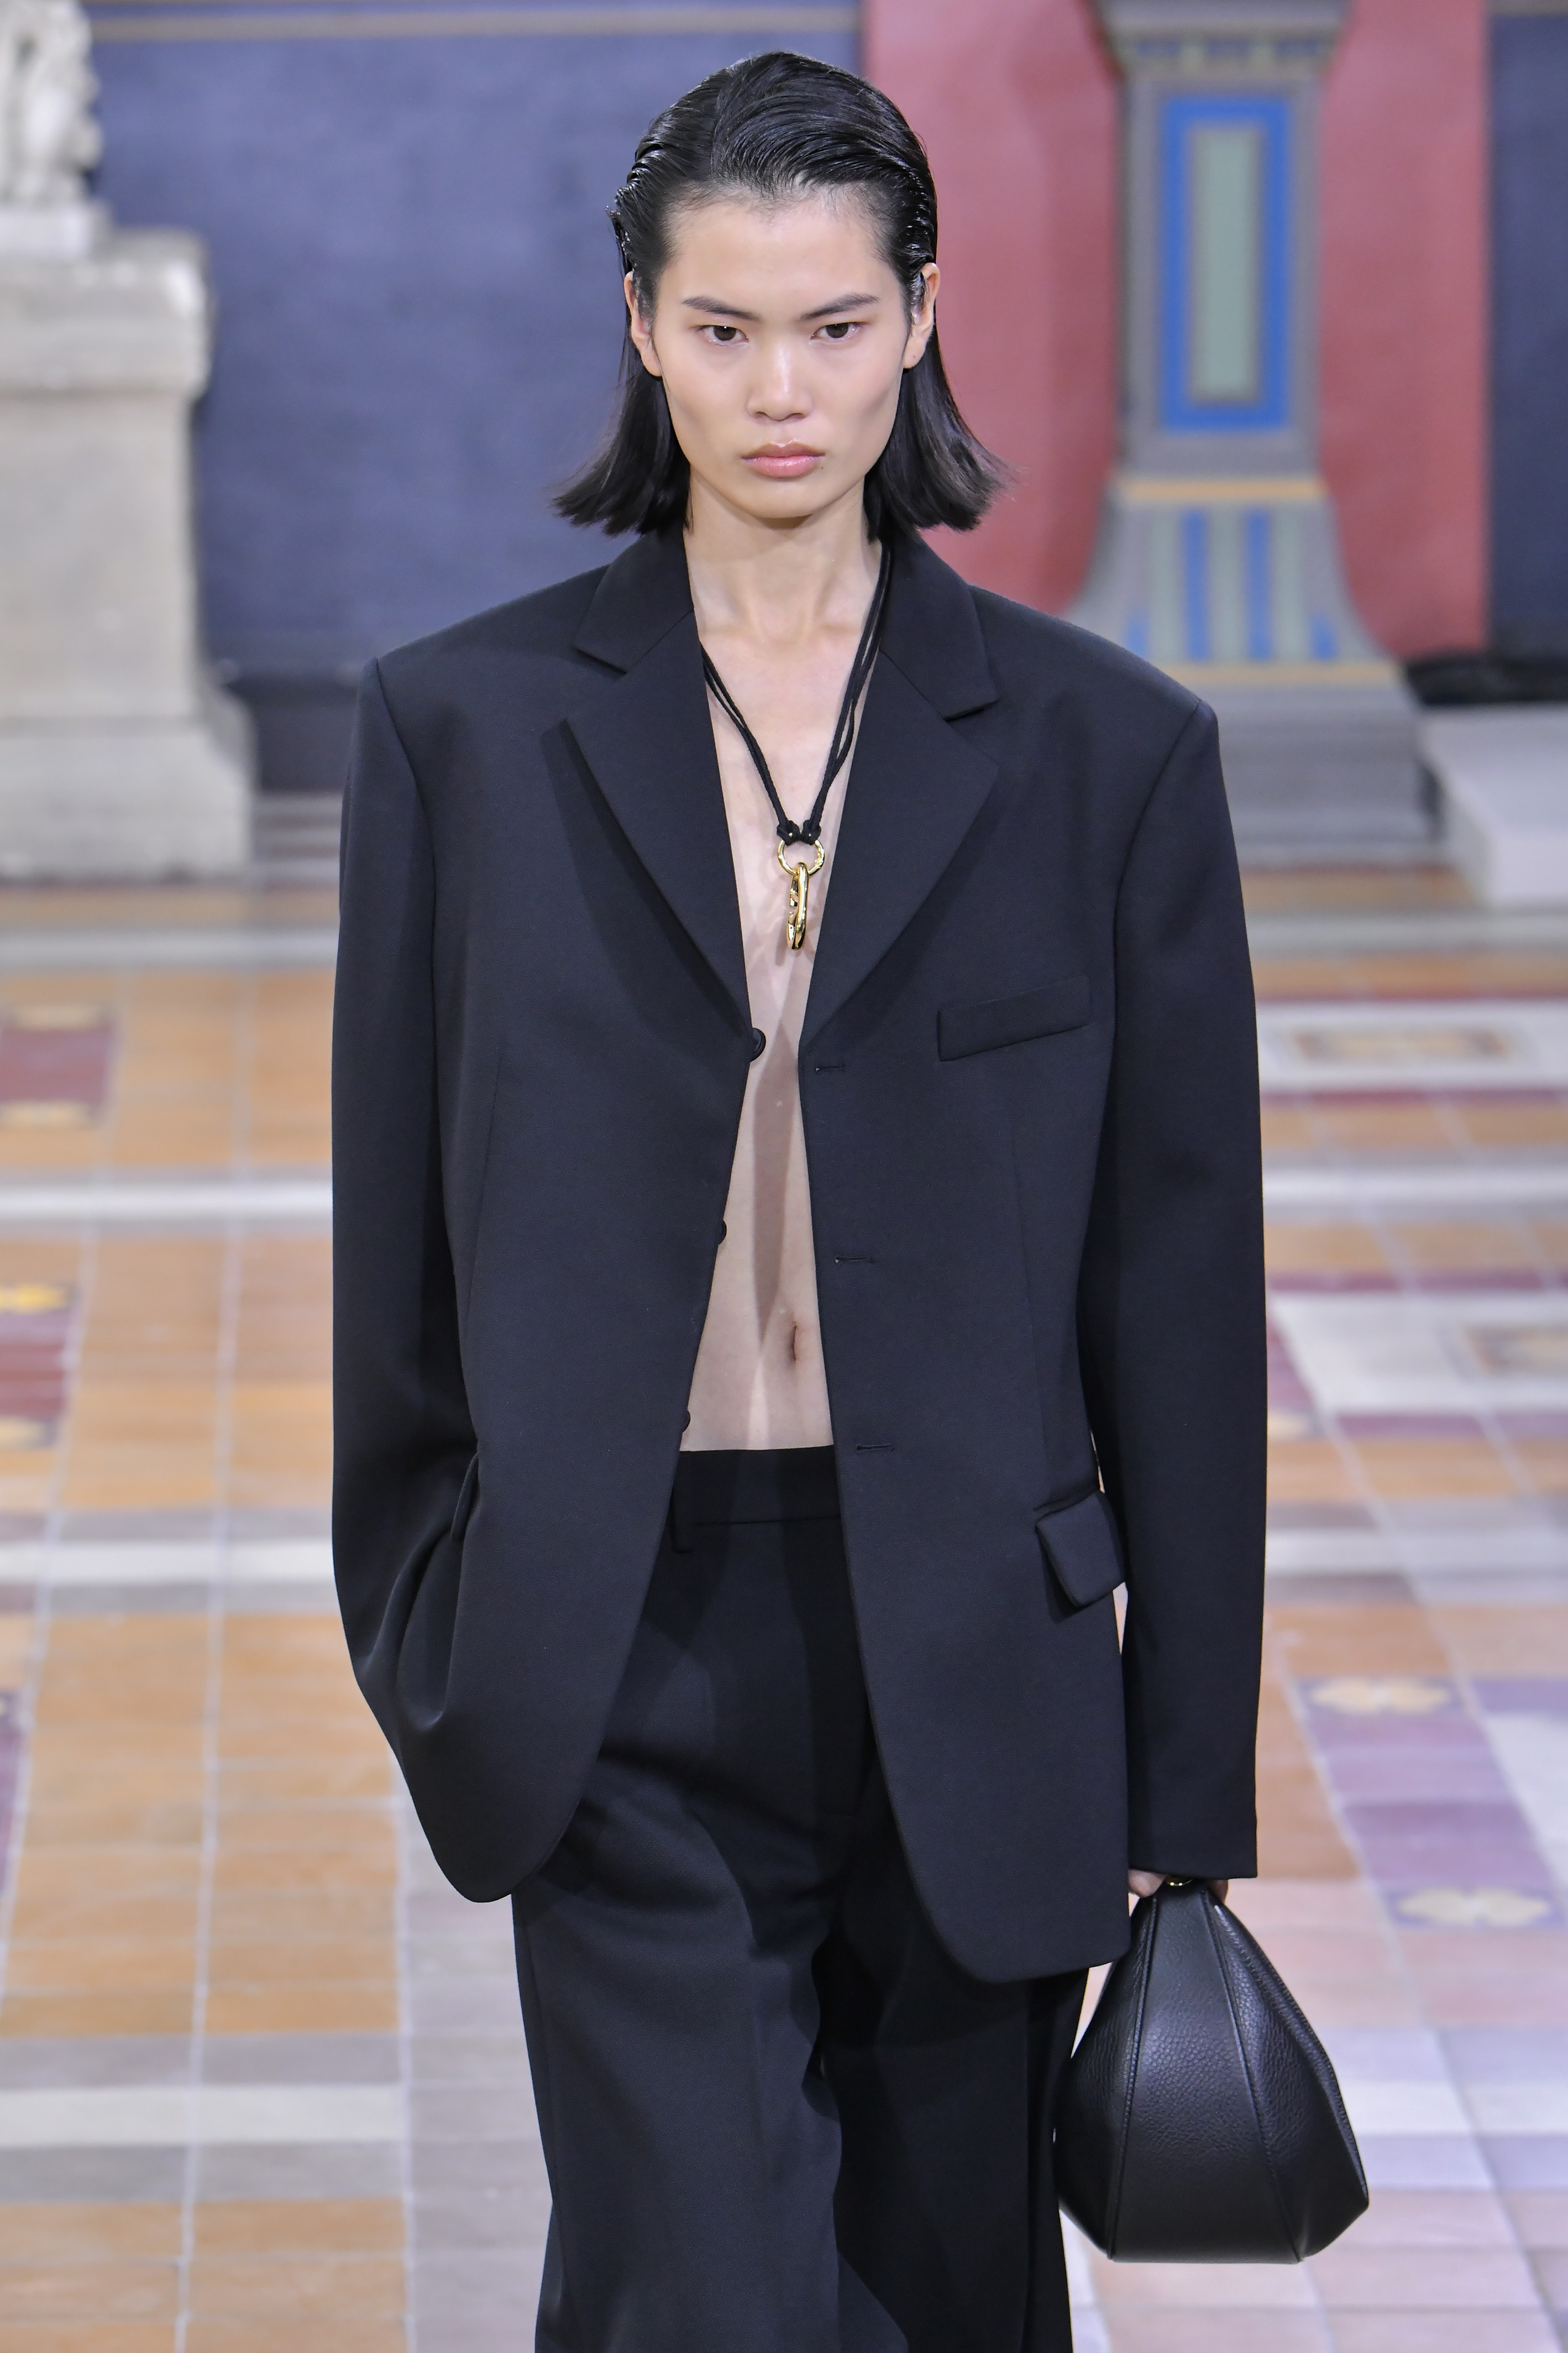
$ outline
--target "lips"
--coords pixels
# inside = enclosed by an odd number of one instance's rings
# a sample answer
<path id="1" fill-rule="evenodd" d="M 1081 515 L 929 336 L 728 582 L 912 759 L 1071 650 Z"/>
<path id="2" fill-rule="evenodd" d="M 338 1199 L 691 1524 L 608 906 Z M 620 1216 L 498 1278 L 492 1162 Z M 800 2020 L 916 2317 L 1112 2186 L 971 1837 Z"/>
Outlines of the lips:
<path id="1" fill-rule="evenodd" d="M 752 470 L 769 478 L 785 480 L 796 478 L 808 472 L 823 459 L 824 452 L 798 443 L 764 446 L 745 455 L 743 461 Z"/>

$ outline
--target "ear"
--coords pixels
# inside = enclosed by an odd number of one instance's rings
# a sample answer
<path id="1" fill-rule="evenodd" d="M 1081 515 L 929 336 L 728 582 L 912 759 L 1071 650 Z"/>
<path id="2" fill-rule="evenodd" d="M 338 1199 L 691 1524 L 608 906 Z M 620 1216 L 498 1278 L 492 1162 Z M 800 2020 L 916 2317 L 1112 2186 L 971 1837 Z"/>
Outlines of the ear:
<path id="1" fill-rule="evenodd" d="M 656 377 L 662 374 L 653 342 L 651 319 L 645 317 L 639 307 L 633 274 L 627 272 L 623 282 L 628 313 L 628 331 L 646 371 Z"/>
<path id="2" fill-rule="evenodd" d="M 922 290 L 911 320 L 902 364 L 906 371 L 916 365 L 925 353 L 935 326 L 935 303 L 942 273 L 935 262 L 929 262 L 921 269 Z"/>

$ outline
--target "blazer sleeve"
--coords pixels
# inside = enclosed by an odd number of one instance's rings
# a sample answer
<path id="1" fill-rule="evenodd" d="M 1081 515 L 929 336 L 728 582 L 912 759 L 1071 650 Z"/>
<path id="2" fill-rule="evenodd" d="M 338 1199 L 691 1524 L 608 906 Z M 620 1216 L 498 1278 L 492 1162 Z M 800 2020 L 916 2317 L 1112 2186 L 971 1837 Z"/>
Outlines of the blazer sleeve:
<path id="1" fill-rule="evenodd" d="M 339 1596 L 355 1673 L 394 1749 L 440 1694 L 408 1687 L 425 1681 L 418 1661 L 403 1656 L 412 1606 L 438 1549 L 447 1549 L 476 1446 L 459 1358 L 455 1282 L 445 1222 L 438 1130 L 433 966 L 435 864 L 424 805 L 374 664 L 363 680 L 343 819 L 341 914 L 332 1051 L 334 1361 L 333 1550 Z"/>
<path id="2" fill-rule="evenodd" d="M 1080 1348 L 1091 1422 L 1106 1489 L 1124 1537 L 1128 1602 L 1122 1650 L 1129 1770 L 1131 1867 L 1218 1878 L 1256 1872 L 1255 1746 L 1261 1645 L 1267 1409 L 1260 1137 L 1255 1009 L 1243 906 L 1213 713 L 1199 704 L 1184 728 L 1146 802 L 1127 857 L 1117 903 L 1115 1036 L 1107 1112 L 1079 1289 Z"/>

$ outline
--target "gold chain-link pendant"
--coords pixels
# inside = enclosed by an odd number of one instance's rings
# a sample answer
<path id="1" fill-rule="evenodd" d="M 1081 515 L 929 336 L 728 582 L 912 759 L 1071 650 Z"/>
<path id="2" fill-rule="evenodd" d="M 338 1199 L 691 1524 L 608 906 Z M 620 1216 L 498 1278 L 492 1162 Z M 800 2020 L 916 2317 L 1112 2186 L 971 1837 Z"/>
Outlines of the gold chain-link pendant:
<path id="1" fill-rule="evenodd" d="M 820 842 L 814 844 L 815 862 L 809 867 L 800 862 L 792 863 L 785 858 L 785 846 L 781 840 L 776 852 L 781 869 L 789 880 L 789 892 L 786 927 L 787 944 L 791 950 L 797 951 L 803 947 L 806 938 L 810 878 L 820 871 L 825 861 L 825 849 Z"/>

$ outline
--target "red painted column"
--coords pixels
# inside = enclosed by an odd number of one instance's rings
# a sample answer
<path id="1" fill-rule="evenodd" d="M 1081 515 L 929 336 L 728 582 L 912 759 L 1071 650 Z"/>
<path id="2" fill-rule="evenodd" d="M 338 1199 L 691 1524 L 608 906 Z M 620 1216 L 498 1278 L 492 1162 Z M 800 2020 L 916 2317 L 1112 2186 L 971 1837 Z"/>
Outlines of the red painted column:
<path id="1" fill-rule="evenodd" d="M 1338 502 L 1350 586 L 1369 628 L 1398 655 L 1484 642 L 1488 625 L 1488 33 L 1485 0 L 1359 0 L 1325 84 L 1322 158 L 1322 448 L 1324 470 Z"/>
<path id="2" fill-rule="evenodd" d="M 864 0 L 866 69 L 902 107 L 931 150 L 942 206 L 942 342 L 958 395 L 978 432 L 1021 470 L 1017 488 L 977 534 L 944 540 L 943 550 L 969 577 L 1049 608 L 1069 603 L 1088 560 L 1103 479 L 1114 457 L 1117 367 L 1117 83 L 1080 0 Z M 1359 0 L 1325 87 L 1322 168 L 1322 430 L 1324 468 L 1337 501 L 1352 594 L 1373 633 L 1401 655 L 1485 639 L 1487 626 L 1487 37 L 1485 0 Z"/>
<path id="3" fill-rule="evenodd" d="M 937 534 L 942 552 L 969 577 L 1033 604 L 1058 608 L 1071 600 L 1089 558 L 1104 476 L 1114 458 L 1117 311 L 1117 82 L 1079 0 L 864 0 L 864 69 L 903 110 L 931 152 L 941 206 L 939 321 L 943 353 L 958 398 L 975 431 L 1020 471 L 1016 488 L 975 534 Z"/>

